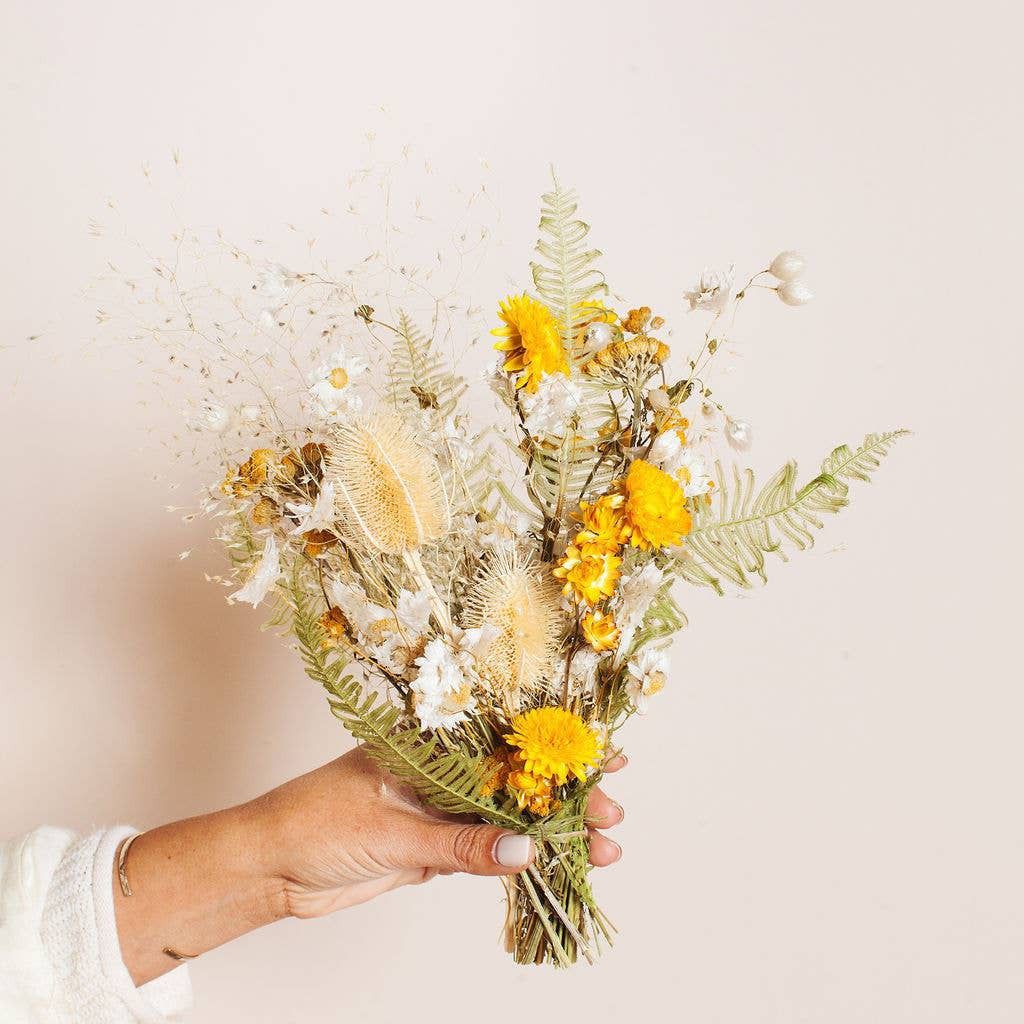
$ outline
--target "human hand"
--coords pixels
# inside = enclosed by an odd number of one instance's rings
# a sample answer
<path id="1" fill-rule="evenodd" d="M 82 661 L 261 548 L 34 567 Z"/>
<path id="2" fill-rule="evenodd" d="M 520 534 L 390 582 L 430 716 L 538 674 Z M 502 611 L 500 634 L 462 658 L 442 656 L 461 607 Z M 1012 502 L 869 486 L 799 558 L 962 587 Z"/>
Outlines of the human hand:
<path id="1" fill-rule="evenodd" d="M 360 903 L 389 890 L 455 872 L 497 876 L 517 873 L 527 867 L 533 856 L 532 840 L 496 827 L 445 816 L 421 804 L 409 790 L 357 749 L 246 804 L 152 829 L 134 841 L 126 865 L 133 895 L 122 894 L 115 866 L 111 865 L 116 921 L 123 961 L 138 986 L 177 966 L 167 948 L 191 956 L 201 954 L 247 932 L 288 915 L 309 919 Z M 604 867 L 618 860 L 622 849 L 602 832 L 622 821 L 623 809 L 596 786 L 590 794 L 587 811 L 591 864 Z M 615 772 L 627 764 L 621 754 L 605 765 L 604 772 Z"/>
<path id="2" fill-rule="evenodd" d="M 518 873 L 533 860 L 532 840 L 500 828 L 442 815 L 423 805 L 410 790 L 358 749 L 280 787 L 254 803 L 272 838 L 267 847 L 276 852 L 273 870 L 281 880 L 286 913 L 299 918 L 317 917 L 363 902 L 399 886 L 424 883 L 439 874 L 460 872 L 494 876 Z M 621 858 L 621 847 L 601 832 L 623 820 L 623 809 L 596 786 L 591 793 L 587 810 L 590 838 L 590 863 L 605 867 Z M 604 767 L 605 773 L 618 771 L 627 761 L 619 754 Z"/>

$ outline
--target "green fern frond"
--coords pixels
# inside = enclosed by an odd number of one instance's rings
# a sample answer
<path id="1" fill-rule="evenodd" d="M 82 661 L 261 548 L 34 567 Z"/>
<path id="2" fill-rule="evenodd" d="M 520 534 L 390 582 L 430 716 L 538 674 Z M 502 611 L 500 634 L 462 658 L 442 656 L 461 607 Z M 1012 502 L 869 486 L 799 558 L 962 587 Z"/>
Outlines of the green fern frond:
<path id="1" fill-rule="evenodd" d="M 575 191 L 563 189 L 555 177 L 552 190 L 542 196 L 542 210 L 536 251 L 540 259 L 530 263 L 535 289 L 558 321 L 565 351 L 571 354 L 579 327 L 592 317 L 585 305 L 608 291 L 603 274 L 594 266 L 601 251 L 586 248 L 589 225 L 576 218 L 577 198 Z"/>
<path id="2" fill-rule="evenodd" d="M 387 370 L 387 384 L 385 399 L 400 411 L 406 408 L 434 408 L 444 417 L 451 415 L 456 407 L 458 400 L 467 388 L 466 382 L 452 371 L 444 358 L 437 353 L 432 339 L 426 337 L 404 311 L 400 311 L 396 338 L 391 347 Z"/>
<path id="3" fill-rule="evenodd" d="M 416 727 L 401 727 L 402 710 L 375 693 L 366 693 L 360 680 L 343 672 L 347 660 L 322 645 L 325 637 L 313 602 L 295 574 L 290 585 L 293 602 L 293 630 L 307 674 L 326 689 L 331 710 L 374 759 L 434 807 L 451 814 L 468 814 L 517 831 L 524 831 L 524 820 L 505 810 L 494 799 L 481 795 L 487 772 L 483 758 L 445 749 L 438 735 L 425 739 Z"/>
<path id="4" fill-rule="evenodd" d="M 765 554 L 774 553 L 786 561 L 784 541 L 801 550 L 813 546 L 813 531 L 822 527 L 821 515 L 838 512 L 848 504 L 849 480 L 867 481 L 898 438 L 910 432 L 899 430 L 878 434 L 869 434 L 856 450 L 844 445 L 836 449 L 822 462 L 821 473 L 797 491 L 797 463 L 786 463 L 757 494 L 753 474 L 749 469 L 741 473 L 734 468 L 731 491 L 726 486 L 721 465 L 716 465 L 717 486 L 713 507 L 696 513 L 693 529 L 686 539 L 686 557 L 677 560 L 674 567 L 678 576 L 692 583 L 709 586 L 722 593 L 722 579 L 740 587 L 750 587 L 752 574 L 766 581 Z"/>

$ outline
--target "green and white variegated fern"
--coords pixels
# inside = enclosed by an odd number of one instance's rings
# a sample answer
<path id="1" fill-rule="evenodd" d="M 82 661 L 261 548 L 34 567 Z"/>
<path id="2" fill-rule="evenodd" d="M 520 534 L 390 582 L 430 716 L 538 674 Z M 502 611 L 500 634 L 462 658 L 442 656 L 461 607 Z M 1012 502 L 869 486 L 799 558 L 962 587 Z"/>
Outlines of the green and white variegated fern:
<path id="1" fill-rule="evenodd" d="M 822 527 L 821 515 L 837 512 L 848 504 L 849 480 L 867 481 L 898 438 L 910 432 L 900 430 L 868 435 L 856 450 L 845 445 L 835 449 L 823 462 L 820 474 L 797 490 L 797 465 L 792 461 L 783 466 L 756 494 L 753 471 L 740 472 L 734 468 L 731 492 L 726 486 L 721 464 L 716 465 L 717 486 L 712 506 L 696 513 L 694 527 L 685 542 L 686 555 L 673 563 L 677 575 L 691 583 L 709 586 L 723 593 L 722 579 L 740 587 L 751 587 L 751 575 L 766 581 L 765 555 L 773 553 L 786 560 L 785 541 L 802 550 L 814 545 L 813 531 Z"/>
<path id="2" fill-rule="evenodd" d="M 424 335 L 403 310 L 399 315 L 397 334 L 390 350 L 387 368 L 387 386 L 384 398 L 400 412 L 408 407 L 435 408 L 443 418 L 451 415 L 455 410 L 458 400 L 467 388 L 464 379 L 456 375 L 443 357 L 436 350 L 433 340 Z"/>

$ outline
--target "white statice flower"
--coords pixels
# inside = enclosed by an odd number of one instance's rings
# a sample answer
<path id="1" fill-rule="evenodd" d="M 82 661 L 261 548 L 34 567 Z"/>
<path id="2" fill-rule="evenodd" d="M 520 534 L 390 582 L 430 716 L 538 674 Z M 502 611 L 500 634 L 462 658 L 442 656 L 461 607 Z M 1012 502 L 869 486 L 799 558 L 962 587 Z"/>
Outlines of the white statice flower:
<path id="1" fill-rule="evenodd" d="M 657 596 L 665 580 L 665 573 L 653 562 L 648 562 L 621 579 L 618 587 L 615 620 L 621 630 L 618 651 L 627 652 L 636 633 L 641 626 L 651 604 Z"/>
<path id="2" fill-rule="evenodd" d="M 422 730 L 449 728 L 465 720 L 477 706 L 472 692 L 474 680 L 465 670 L 458 655 L 442 637 L 435 637 L 427 643 L 423 655 L 414 660 L 418 671 L 411 684 L 414 707 Z"/>
<path id="3" fill-rule="evenodd" d="M 261 558 L 252 571 L 243 586 L 229 597 L 230 601 L 250 603 L 254 608 L 264 599 L 281 575 L 279 551 L 275 540 L 272 534 L 267 537 Z"/>
<path id="4" fill-rule="evenodd" d="M 669 669 L 668 655 L 664 649 L 646 648 L 630 659 L 627 665 L 628 678 L 626 686 L 626 690 L 634 707 L 638 713 L 645 714 L 649 707 L 649 699 L 665 686 Z"/>
<path id="5" fill-rule="evenodd" d="M 250 404 L 242 406 L 239 411 L 239 416 L 242 422 L 248 425 L 256 424 L 261 419 L 261 412 L 259 406 Z"/>
<path id="6" fill-rule="evenodd" d="M 727 270 L 704 269 L 699 280 L 692 290 L 684 293 L 684 297 L 690 301 L 690 311 L 699 310 L 719 313 L 724 310 L 731 296 L 734 283 L 734 266 L 730 265 Z"/>
<path id="7" fill-rule="evenodd" d="M 562 373 L 543 374 L 534 394 L 523 391 L 520 397 L 527 429 L 533 437 L 559 436 L 564 434 L 568 422 L 582 402 L 583 396 L 581 388 Z"/>
<path id="8" fill-rule="evenodd" d="M 337 514 L 335 510 L 335 486 L 332 480 L 324 480 L 321 485 L 315 504 L 303 503 L 288 503 L 287 508 L 300 518 L 297 526 L 292 530 L 292 534 L 301 534 L 314 530 L 329 528 L 337 520 Z"/>
<path id="9" fill-rule="evenodd" d="M 313 397 L 316 411 L 325 418 L 344 417 L 360 411 L 362 405 L 362 399 L 355 389 L 354 383 L 368 368 L 366 361 L 359 356 L 347 356 L 343 346 L 339 346 L 310 376 L 311 384 L 309 390 Z"/>

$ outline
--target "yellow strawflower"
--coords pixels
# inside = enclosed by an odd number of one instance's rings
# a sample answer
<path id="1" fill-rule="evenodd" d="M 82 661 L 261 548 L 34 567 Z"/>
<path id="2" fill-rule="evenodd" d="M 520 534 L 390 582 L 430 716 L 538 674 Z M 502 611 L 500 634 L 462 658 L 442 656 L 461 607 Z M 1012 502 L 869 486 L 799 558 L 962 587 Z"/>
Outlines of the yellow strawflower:
<path id="1" fill-rule="evenodd" d="M 679 544 L 683 536 L 689 533 L 692 526 L 691 516 L 686 507 L 684 494 L 677 481 L 671 476 L 646 461 L 638 459 L 632 462 L 626 477 L 618 486 L 625 500 L 623 508 L 625 531 L 632 546 L 645 550 L 652 548 Z"/>
<path id="2" fill-rule="evenodd" d="M 577 602 L 595 603 L 603 597 L 611 596 L 620 574 L 621 558 L 609 552 L 587 546 L 579 547 L 570 545 L 562 559 L 552 572 L 556 578 L 564 581 L 563 593 L 574 597 Z"/>
<path id="3" fill-rule="evenodd" d="M 492 334 L 503 339 L 493 347 L 508 354 L 502 369 L 506 372 L 519 375 L 516 386 L 532 393 L 536 392 L 542 375 L 559 372 L 569 376 L 570 369 L 556 321 L 547 307 L 525 294 L 518 296 L 509 296 L 499 306 L 499 315 L 505 326 L 491 330 Z"/>
<path id="4" fill-rule="evenodd" d="M 622 631 L 616 626 L 613 616 L 595 609 L 585 615 L 581 621 L 581 627 L 584 637 L 594 650 L 600 652 L 612 650 L 617 646 Z"/>
<path id="5" fill-rule="evenodd" d="M 516 716 L 511 723 L 512 732 L 503 736 L 507 743 L 518 751 L 512 758 L 522 762 L 522 771 L 534 777 L 564 784 L 571 775 L 583 782 L 586 778 L 586 768 L 597 765 L 601 752 L 600 738 L 579 716 L 560 707 L 541 707 Z M 519 778 L 517 783 L 527 781 Z"/>
<path id="6" fill-rule="evenodd" d="M 623 499 L 618 495 L 604 495 L 595 502 L 580 502 L 580 518 L 583 529 L 578 533 L 574 543 L 578 548 L 586 546 L 592 550 L 610 553 L 616 553 L 626 538 L 624 531 Z"/>

